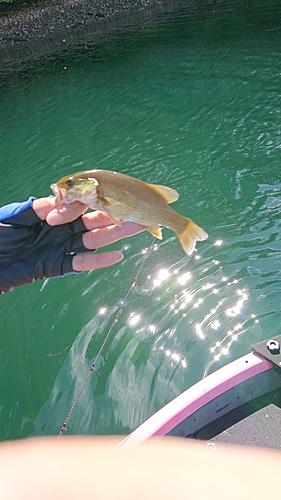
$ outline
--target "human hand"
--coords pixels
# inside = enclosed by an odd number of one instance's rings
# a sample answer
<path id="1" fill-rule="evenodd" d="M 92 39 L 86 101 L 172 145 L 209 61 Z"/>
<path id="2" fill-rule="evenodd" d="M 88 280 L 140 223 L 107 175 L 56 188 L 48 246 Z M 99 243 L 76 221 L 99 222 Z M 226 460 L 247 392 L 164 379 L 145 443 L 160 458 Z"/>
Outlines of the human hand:
<path id="1" fill-rule="evenodd" d="M 103 247 L 124 238 L 132 236 L 144 230 L 144 228 L 138 224 L 129 222 L 125 222 L 119 226 L 115 225 L 107 214 L 99 211 L 83 214 L 89 208 L 80 202 L 76 202 L 66 205 L 59 205 L 55 198 L 43 198 L 34 200 L 32 205 L 35 212 L 41 220 L 45 220 L 51 226 L 55 226 L 68 223 L 75 220 L 80 217 L 85 227 L 85 231 L 82 237 L 82 242 L 86 252 Z M 98 254 L 88 254 L 74 255 L 72 261 L 72 267 L 74 271 L 86 271 L 108 267 L 122 260 L 124 256 L 119 250 L 111 250 Z"/>
<path id="2" fill-rule="evenodd" d="M 101 253 L 91 253 L 92 250 L 100 248 L 127 237 L 132 236 L 144 230 L 143 226 L 133 223 L 125 222 L 118 226 L 113 224 L 109 216 L 101 212 L 85 213 L 88 207 L 78 202 L 67 205 L 59 205 L 55 197 L 36 199 L 30 198 L 27 202 L 15 203 L 0 208 L 0 293 L 9 291 L 18 286 L 43 278 L 59 276 L 73 272 L 87 271 L 110 266 L 122 260 L 124 255 L 119 250 L 111 250 Z"/>

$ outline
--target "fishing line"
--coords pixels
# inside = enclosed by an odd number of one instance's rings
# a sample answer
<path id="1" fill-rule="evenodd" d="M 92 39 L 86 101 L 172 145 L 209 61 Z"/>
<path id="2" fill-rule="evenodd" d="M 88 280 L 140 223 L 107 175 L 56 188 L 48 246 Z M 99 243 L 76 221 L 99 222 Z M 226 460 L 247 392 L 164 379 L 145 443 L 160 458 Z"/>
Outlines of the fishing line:
<path id="1" fill-rule="evenodd" d="M 107 333 L 93 362 L 74 400 L 72 405 L 62 426 L 57 437 L 58 439 L 67 429 L 67 425 L 75 409 L 83 391 L 91 375 L 95 368 L 97 362 L 100 357 L 113 329 L 114 325 L 118 322 L 119 318 L 123 311 L 129 296 L 132 290 L 135 286 L 137 282 L 138 277 L 146 261 L 152 250 L 155 241 L 154 237 L 150 246 L 145 254 L 141 263 L 131 284 L 125 296 Z"/>

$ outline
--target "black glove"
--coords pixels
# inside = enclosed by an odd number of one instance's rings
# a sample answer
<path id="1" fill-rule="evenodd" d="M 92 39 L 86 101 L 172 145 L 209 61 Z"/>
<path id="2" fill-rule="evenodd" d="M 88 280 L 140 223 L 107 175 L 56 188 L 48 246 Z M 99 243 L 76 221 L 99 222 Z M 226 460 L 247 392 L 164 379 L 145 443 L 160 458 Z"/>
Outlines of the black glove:
<path id="1" fill-rule="evenodd" d="M 0 293 L 7 292 L 18 286 L 32 282 L 38 279 L 63 275 L 74 272 L 72 268 L 72 257 L 78 253 L 90 252 L 83 245 L 82 236 L 86 229 L 81 217 L 70 223 L 54 226 L 50 226 L 36 215 L 32 207 L 32 201 L 36 198 L 30 198 L 24 203 L 14 203 L 0 208 Z"/>

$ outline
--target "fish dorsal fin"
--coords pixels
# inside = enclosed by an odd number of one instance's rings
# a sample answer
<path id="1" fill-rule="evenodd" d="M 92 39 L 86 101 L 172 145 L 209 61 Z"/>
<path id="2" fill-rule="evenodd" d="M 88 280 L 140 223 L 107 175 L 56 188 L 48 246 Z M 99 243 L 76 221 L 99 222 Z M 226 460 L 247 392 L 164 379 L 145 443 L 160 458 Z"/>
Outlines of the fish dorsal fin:
<path id="1" fill-rule="evenodd" d="M 162 232 L 160 227 L 158 226 L 145 226 L 145 229 L 154 236 L 159 239 L 162 240 Z"/>
<path id="2" fill-rule="evenodd" d="M 148 184 L 151 188 L 162 196 L 167 202 L 167 203 L 171 203 L 177 201 L 179 197 L 179 195 L 177 191 L 169 187 L 161 185 L 153 184 Z"/>

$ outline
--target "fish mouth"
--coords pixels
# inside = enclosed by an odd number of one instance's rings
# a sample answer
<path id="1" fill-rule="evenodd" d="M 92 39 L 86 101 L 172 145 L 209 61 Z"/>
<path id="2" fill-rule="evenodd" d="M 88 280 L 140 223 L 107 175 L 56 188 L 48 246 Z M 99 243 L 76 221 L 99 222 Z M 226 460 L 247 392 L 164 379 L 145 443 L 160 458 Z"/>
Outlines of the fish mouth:
<path id="1" fill-rule="evenodd" d="M 61 191 L 57 185 L 58 184 L 51 184 L 50 187 L 53 192 L 54 196 L 55 194 L 56 199 L 58 202 L 62 202 L 63 200 L 63 196 Z"/>

